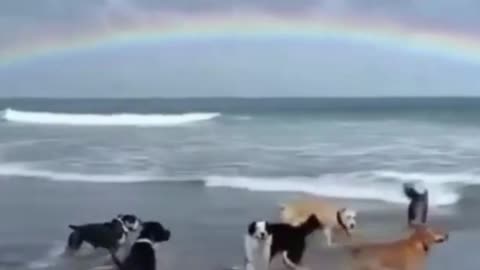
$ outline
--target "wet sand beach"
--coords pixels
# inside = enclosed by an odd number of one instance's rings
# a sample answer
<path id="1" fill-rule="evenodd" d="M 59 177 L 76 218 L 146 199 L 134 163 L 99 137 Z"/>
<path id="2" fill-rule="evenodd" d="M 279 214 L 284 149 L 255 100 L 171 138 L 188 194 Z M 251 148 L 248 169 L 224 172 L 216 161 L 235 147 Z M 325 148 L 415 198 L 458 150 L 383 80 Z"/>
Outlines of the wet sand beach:
<path id="1" fill-rule="evenodd" d="M 0 210 L 3 214 L 0 226 L 0 267 L 5 270 L 36 269 L 57 270 L 90 269 L 103 264 L 108 257 L 104 251 L 92 253 L 87 248 L 82 256 L 72 257 L 61 256 L 69 233 L 68 224 L 102 221 L 121 213 L 134 213 L 145 220 L 158 220 L 172 230 L 173 236 L 170 242 L 161 245 L 158 251 L 160 269 L 171 270 L 187 269 L 218 270 L 241 264 L 243 259 L 243 235 L 249 222 L 256 219 L 278 220 L 278 203 L 303 195 L 299 193 L 254 192 L 224 188 L 206 188 L 200 183 L 174 184 L 149 183 L 137 184 L 107 184 L 69 183 L 6 179 L 0 182 Z M 449 241 L 434 248 L 429 259 L 429 269 L 439 270 L 456 268 L 464 270 L 475 269 L 480 261 L 476 254 L 476 244 L 480 237 L 478 233 L 479 223 L 473 207 L 469 203 L 469 193 L 475 194 L 473 189 L 468 191 L 464 200 L 453 208 L 431 209 L 431 224 L 449 229 L 451 233 Z M 377 240 L 402 235 L 405 221 L 405 205 L 391 204 L 375 201 L 344 200 L 338 202 L 359 209 L 359 227 L 364 238 Z M 321 240 L 315 236 L 310 239 L 304 262 L 311 269 L 337 270 L 343 254 L 341 248 L 327 249 L 322 247 Z M 284 269 L 276 259 L 272 269 Z"/>

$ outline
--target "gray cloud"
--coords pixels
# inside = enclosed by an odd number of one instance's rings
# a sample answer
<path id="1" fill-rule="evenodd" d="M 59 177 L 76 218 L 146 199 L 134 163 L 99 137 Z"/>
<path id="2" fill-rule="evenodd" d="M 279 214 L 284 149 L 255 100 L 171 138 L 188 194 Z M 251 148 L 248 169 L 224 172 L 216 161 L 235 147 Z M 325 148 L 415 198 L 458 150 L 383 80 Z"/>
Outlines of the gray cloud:
<path id="1" fill-rule="evenodd" d="M 139 11 L 146 14 L 163 10 L 168 10 L 182 12 L 202 12 L 248 8 L 255 8 L 260 10 L 273 12 L 280 11 L 307 11 L 314 10 L 336 12 L 355 12 L 397 14 L 405 14 L 421 16 L 443 17 L 465 19 L 465 15 L 470 18 L 477 17 L 480 5 L 480 1 L 472 0 L 424 0 L 420 1 L 410 0 L 164 0 L 160 1 L 156 0 L 45 0 L 41 1 L 35 0 L 5 0 L 0 2 L 0 15 L 27 19 L 52 20 L 75 20 L 81 18 L 86 18 L 103 10 L 107 16 L 113 13 L 129 13 L 134 14 Z"/>
<path id="2" fill-rule="evenodd" d="M 27 36 L 31 33 L 53 25 L 66 31 L 73 29 L 98 27 L 132 23 L 156 16 L 160 13 L 170 12 L 183 14 L 217 12 L 240 12 L 244 9 L 270 13 L 275 15 L 292 14 L 301 15 L 303 13 L 337 15 L 379 16 L 399 20 L 405 23 L 422 23 L 435 26 L 477 30 L 480 25 L 480 1 L 474 0 L 424 0 L 420 1 L 412 0 L 160 0 L 26 0 L 2 0 L 0 4 L 0 36 L 2 40 L 14 39 L 22 35 Z"/>

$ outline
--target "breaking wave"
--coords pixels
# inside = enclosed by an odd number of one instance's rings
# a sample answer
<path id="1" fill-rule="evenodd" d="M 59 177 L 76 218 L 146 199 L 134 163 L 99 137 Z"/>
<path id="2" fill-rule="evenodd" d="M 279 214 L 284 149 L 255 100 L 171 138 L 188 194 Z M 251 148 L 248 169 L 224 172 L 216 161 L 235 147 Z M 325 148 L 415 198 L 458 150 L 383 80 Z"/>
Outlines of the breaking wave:
<path id="1" fill-rule="evenodd" d="M 258 177 L 228 176 L 209 176 L 205 178 L 205 184 L 209 187 L 223 187 L 245 189 L 253 191 L 272 192 L 302 192 L 327 197 L 351 199 L 378 200 L 393 203 L 399 203 L 404 204 L 409 202 L 402 192 L 401 183 L 397 181 L 381 182 L 363 179 L 363 181 L 359 181 L 355 174 L 341 176 L 339 175 L 329 175 L 318 177 L 286 177 L 280 178 Z M 457 188 L 452 187 L 439 183 L 426 182 L 430 195 L 430 204 L 433 206 L 443 206 L 455 204 L 461 197 Z"/>
<path id="2" fill-rule="evenodd" d="M 130 114 L 126 113 L 110 114 L 82 114 L 64 113 L 42 112 L 21 111 L 8 108 L 3 111 L 2 117 L 5 121 L 25 124 L 52 125 L 92 126 L 173 126 L 189 124 L 202 121 L 208 121 L 220 116 L 220 113 L 201 113 L 169 114 Z"/>
<path id="3" fill-rule="evenodd" d="M 402 185 L 405 181 L 418 180 L 423 181 L 430 193 L 430 205 L 435 206 L 443 206 L 455 204 L 461 199 L 461 188 L 467 185 L 480 184 L 476 175 L 463 174 L 463 178 L 458 175 L 445 175 L 443 179 L 440 175 L 423 173 L 404 173 L 393 171 L 375 171 L 344 173 L 325 174 L 317 177 L 303 177 L 299 176 L 277 177 L 237 176 L 218 175 L 179 177 L 160 176 L 155 173 L 135 172 L 129 172 L 114 174 L 94 174 L 78 172 L 65 172 L 42 168 L 36 168 L 29 164 L 10 164 L 0 165 L 0 176 L 6 176 L 39 179 L 52 181 L 101 183 L 138 183 L 147 182 L 170 183 L 201 183 L 209 188 L 216 188 L 221 187 L 243 189 L 259 192 L 301 192 L 335 198 L 370 200 L 378 200 L 393 203 L 406 204 L 408 200 L 403 193 Z"/>
<path id="4" fill-rule="evenodd" d="M 18 164 L 5 164 L 0 166 L 0 176 L 12 176 L 30 178 L 37 178 L 55 181 L 87 182 L 102 183 L 129 183 L 153 181 L 155 178 L 149 175 L 133 173 L 121 174 L 88 174 L 69 172 L 60 172 L 51 170 L 30 168 L 29 166 Z"/>

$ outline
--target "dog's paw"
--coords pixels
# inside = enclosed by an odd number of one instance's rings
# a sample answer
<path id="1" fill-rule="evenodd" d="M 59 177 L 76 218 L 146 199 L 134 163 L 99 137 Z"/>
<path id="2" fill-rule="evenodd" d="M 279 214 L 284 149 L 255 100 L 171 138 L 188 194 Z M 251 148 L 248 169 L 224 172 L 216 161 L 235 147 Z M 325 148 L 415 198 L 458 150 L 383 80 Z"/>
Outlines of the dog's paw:
<path id="1" fill-rule="evenodd" d="M 222 270 L 244 270 L 245 268 L 241 266 L 237 266 L 239 265 L 236 266 L 226 267 Z"/>
<path id="2" fill-rule="evenodd" d="M 101 265 L 103 266 L 98 266 L 91 269 L 92 270 L 113 270 L 114 268 L 114 266 L 108 265 Z"/>

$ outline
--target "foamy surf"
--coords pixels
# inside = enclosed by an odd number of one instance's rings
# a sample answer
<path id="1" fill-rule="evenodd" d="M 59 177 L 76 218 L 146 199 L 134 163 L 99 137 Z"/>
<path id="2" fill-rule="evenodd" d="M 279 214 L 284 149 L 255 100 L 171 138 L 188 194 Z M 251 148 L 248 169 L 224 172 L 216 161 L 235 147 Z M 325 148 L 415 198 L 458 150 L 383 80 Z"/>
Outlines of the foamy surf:
<path id="1" fill-rule="evenodd" d="M 30 262 L 27 267 L 29 269 L 43 269 L 51 267 L 56 264 L 57 261 L 64 252 L 65 246 L 65 242 L 60 241 L 56 241 L 51 248 L 43 258 Z"/>
<path id="2" fill-rule="evenodd" d="M 381 183 L 370 181 L 357 181 L 342 179 L 335 177 L 324 176 L 316 178 L 304 177 L 291 177 L 277 178 L 255 177 L 229 176 L 209 176 L 204 179 L 207 187 L 223 187 L 245 189 L 253 191 L 270 192 L 301 192 L 328 197 L 349 199 L 372 200 L 378 200 L 387 202 L 405 204 L 409 202 L 403 194 L 401 185 L 397 182 L 386 183 L 386 182 Z M 460 199 L 460 195 L 455 190 L 439 184 L 427 183 L 430 194 L 430 204 L 433 206 L 444 206 L 454 204 Z"/>
<path id="3" fill-rule="evenodd" d="M 153 181 L 155 178 L 152 176 L 139 173 L 113 174 L 89 174 L 70 172 L 62 172 L 44 169 L 36 169 L 23 164 L 5 164 L 0 166 L 0 176 L 9 176 L 44 179 L 54 181 L 90 182 L 97 183 L 129 183 Z"/>
<path id="4" fill-rule="evenodd" d="M 201 181 L 207 187 L 215 188 L 220 187 L 243 189 L 259 192 L 300 192 L 335 198 L 367 200 L 377 200 L 392 203 L 404 204 L 408 202 L 407 198 L 403 195 L 402 185 L 405 181 L 418 180 L 423 181 L 430 193 L 430 206 L 444 206 L 454 204 L 460 200 L 460 188 L 465 185 L 472 184 L 471 179 L 477 179 L 474 175 L 452 181 L 436 181 L 439 174 L 432 177 L 425 173 L 411 173 L 416 177 L 406 177 L 400 172 L 373 171 L 344 173 L 326 174 L 316 177 L 302 177 L 298 176 L 284 177 L 259 177 L 214 175 L 203 177 L 197 177 L 193 175 L 186 177 L 171 177 L 159 175 L 152 172 L 148 173 L 142 172 L 130 172 L 114 174 L 94 174 L 75 172 L 57 171 L 45 168 L 38 168 L 31 164 L 23 163 L 0 164 L 0 176 L 22 177 L 50 181 L 104 183 L 137 183 L 153 181 L 160 183 L 185 183 Z"/>
<path id="5" fill-rule="evenodd" d="M 480 179 L 479 175 L 468 173 L 454 173 L 442 174 L 436 173 L 414 172 L 385 171 L 375 171 L 374 174 L 378 177 L 389 179 L 393 179 L 406 182 L 411 181 L 421 181 L 429 183 L 442 184 L 480 184 Z"/>
<path id="6" fill-rule="evenodd" d="M 211 120 L 222 115 L 219 113 L 204 113 L 166 114 L 129 114 L 125 113 L 113 114 L 84 114 L 62 113 L 42 112 L 20 111 L 8 108 L 2 114 L 3 121 L 26 124 L 51 125 L 91 126 L 140 126 L 144 127 L 155 126 L 171 126 L 184 125 L 198 122 Z"/>

